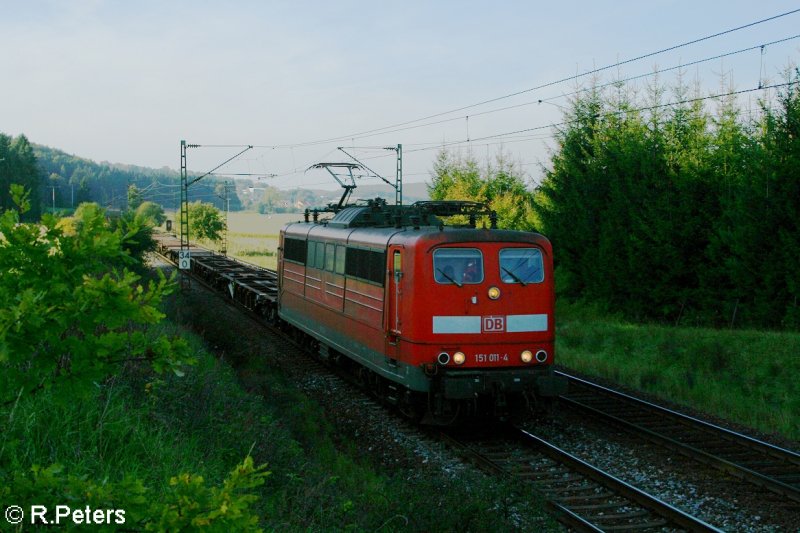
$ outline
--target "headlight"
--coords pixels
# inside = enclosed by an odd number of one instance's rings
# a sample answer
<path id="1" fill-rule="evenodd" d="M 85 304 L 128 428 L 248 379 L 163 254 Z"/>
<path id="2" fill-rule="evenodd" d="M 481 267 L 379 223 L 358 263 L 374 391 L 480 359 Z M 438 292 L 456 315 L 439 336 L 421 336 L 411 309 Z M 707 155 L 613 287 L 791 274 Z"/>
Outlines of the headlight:
<path id="1" fill-rule="evenodd" d="M 542 363 L 546 361 L 548 356 L 547 352 L 544 350 L 538 350 L 536 354 L 536 358 L 537 362 Z"/>
<path id="2" fill-rule="evenodd" d="M 438 354 L 437 359 L 438 363 L 443 366 L 448 364 L 450 360 L 450 355 L 446 352 L 442 352 Z"/>
<path id="3" fill-rule="evenodd" d="M 466 358 L 465 359 L 465 354 L 459 351 L 454 354 L 452 359 L 455 364 L 460 365 L 464 363 Z"/>
<path id="4" fill-rule="evenodd" d="M 488 295 L 489 299 L 494 300 L 498 299 L 500 296 L 500 289 L 494 286 L 493 286 L 488 289 Z"/>
<path id="5" fill-rule="evenodd" d="M 524 350 L 521 354 L 521 358 L 522 362 L 526 363 L 530 363 L 533 359 L 533 353 L 529 350 Z"/>

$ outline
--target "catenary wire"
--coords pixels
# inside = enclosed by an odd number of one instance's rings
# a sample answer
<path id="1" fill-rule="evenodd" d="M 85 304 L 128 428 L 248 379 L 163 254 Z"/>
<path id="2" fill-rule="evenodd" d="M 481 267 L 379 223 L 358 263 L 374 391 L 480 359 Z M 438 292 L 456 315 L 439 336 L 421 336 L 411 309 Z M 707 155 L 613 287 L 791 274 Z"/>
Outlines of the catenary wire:
<path id="1" fill-rule="evenodd" d="M 258 146 L 262 148 L 285 148 L 306 146 L 356 138 L 362 135 L 369 134 L 408 125 L 462 111 L 524 94 L 563 83 L 577 80 L 581 78 L 672 51 L 771 21 L 800 12 L 799 8 L 776 15 L 688 41 L 614 63 L 586 71 L 582 73 L 562 78 L 533 87 L 446 111 L 433 114 L 409 121 L 398 123 L 383 127 L 316 141 L 284 145 Z"/>

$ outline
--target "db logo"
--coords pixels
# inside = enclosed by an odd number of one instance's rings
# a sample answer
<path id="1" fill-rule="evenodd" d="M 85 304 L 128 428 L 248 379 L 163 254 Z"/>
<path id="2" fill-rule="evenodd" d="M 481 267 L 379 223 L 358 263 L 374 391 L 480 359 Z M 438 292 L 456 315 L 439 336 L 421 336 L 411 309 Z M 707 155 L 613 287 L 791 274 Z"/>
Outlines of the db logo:
<path id="1" fill-rule="evenodd" d="M 505 331 L 505 316 L 484 316 L 482 322 L 483 332 L 501 332 Z"/>

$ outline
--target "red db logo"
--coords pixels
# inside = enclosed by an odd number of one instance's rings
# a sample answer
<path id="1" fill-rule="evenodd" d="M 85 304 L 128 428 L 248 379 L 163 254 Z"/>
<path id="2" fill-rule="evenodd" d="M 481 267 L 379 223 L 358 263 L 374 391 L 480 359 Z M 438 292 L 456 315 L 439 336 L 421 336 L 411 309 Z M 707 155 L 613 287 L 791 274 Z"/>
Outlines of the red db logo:
<path id="1" fill-rule="evenodd" d="M 505 329 L 505 316 L 484 316 L 482 321 L 483 327 L 483 332 L 503 332 Z"/>

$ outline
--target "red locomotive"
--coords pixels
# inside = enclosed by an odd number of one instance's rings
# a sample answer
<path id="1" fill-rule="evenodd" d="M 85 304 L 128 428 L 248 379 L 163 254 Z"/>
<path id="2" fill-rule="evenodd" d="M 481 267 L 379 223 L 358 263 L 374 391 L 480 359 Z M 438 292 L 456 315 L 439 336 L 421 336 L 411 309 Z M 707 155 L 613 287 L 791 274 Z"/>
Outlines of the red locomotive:
<path id="1" fill-rule="evenodd" d="M 320 356 L 354 366 L 369 386 L 413 417 L 424 415 L 429 422 L 446 423 L 465 413 L 488 412 L 505 415 L 513 407 L 541 404 L 565 391 L 565 382 L 551 373 L 554 359 L 554 297 L 552 249 L 548 240 L 540 234 L 496 229 L 496 216 L 474 202 L 418 202 L 410 206 L 390 206 L 379 199 L 364 205 L 341 209 L 330 220 L 298 222 L 284 226 L 280 235 L 278 273 L 278 315 L 318 348 Z M 470 222 L 462 226 L 444 226 L 442 218 L 460 214 Z M 491 228 L 476 228 L 476 216 L 491 215 Z"/>

